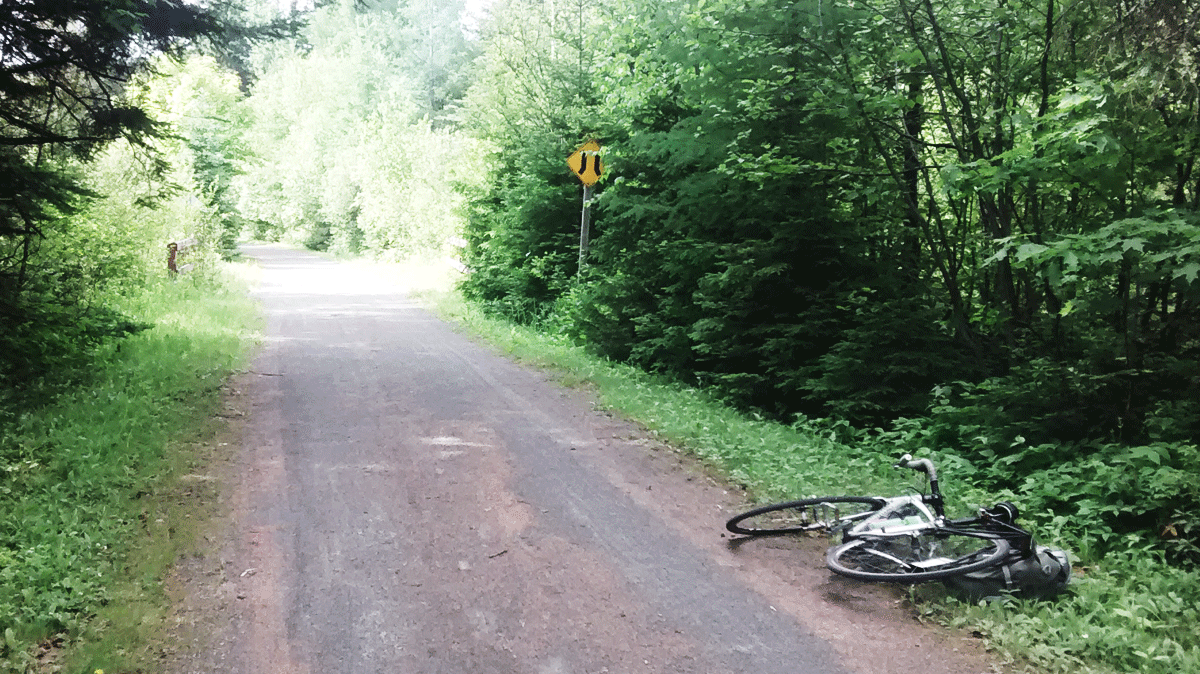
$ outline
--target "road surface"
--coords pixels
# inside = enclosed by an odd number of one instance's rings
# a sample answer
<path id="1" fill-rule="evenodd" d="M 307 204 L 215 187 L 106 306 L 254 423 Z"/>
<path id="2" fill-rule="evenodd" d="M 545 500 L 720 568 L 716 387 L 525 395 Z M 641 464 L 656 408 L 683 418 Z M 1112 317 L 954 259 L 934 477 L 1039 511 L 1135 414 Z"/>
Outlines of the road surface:
<path id="1" fill-rule="evenodd" d="M 228 489 L 231 515 L 212 555 L 181 572 L 185 594 L 180 622 L 192 625 L 173 660 L 175 672 L 270 674 L 491 674 L 697 673 L 814 674 L 887 673 L 964 674 L 992 672 L 975 641 L 916 625 L 889 589 L 842 580 L 824 570 L 821 541 L 754 541 L 737 546 L 721 524 L 742 501 L 688 457 L 659 444 L 633 425 L 596 410 L 584 392 L 558 386 L 551 376 L 510 362 L 440 321 L 408 298 L 399 285 L 369 268 L 342 264 L 278 246 L 250 246 L 244 250 L 261 264 L 260 297 L 267 320 L 265 345 L 231 403 L 245 414 Z"/>

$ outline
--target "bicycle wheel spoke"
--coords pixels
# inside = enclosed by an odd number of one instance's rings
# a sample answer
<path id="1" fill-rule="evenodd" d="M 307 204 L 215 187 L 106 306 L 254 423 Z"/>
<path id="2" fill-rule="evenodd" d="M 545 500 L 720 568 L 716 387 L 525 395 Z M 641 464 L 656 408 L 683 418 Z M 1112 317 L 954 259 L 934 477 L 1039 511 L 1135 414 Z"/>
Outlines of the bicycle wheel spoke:
<path id="1" fill-rule="evenodd" d="M 901 582 L 917 582 L 947 577 L 987 567 L 999 562 L 1010 550 L 1006 541 L 992 538 L 934 531 L 911 535 L 889 536 L 863 536 L 831 549 L 826 558 L 830 568 L 840 574 L 861 579 Z"/>
<path id="2" fill-rule="evenodd" d="M 741 514 L 729 520 L 727 527 L 730 532 L 749 535 L 763 535 L 812 531 L 830 531 L 866 517 L 882 507 L 883 501 L 875 498 L 838 496 L 807 499 L 759 507 Z"/>
<path id="3" fill-rule="evenodd" d="M 882 571 L 888 569 L 909 569 L 913 566 L 898 557 L 887 553 L 874 547 L 863 547 L 858 550 L 859 556 L 856 558 L 862 566 Z"/>

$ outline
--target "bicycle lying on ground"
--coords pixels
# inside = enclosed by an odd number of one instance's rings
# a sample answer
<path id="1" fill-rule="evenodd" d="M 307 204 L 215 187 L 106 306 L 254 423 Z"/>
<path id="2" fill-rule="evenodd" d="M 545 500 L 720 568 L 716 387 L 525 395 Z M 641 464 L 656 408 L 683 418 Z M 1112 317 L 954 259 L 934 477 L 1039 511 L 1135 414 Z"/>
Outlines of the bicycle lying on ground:
<path id="1" fill-rule="evenodd" d="M 1065 587 L 1071 570 L 1065 553 L 1035 546 L 1031 533 L 1014 524 L 1019 511 L 1007 501 L 979 511 L 975 517 L 948 520 L 934 465 L 929 459 L 915 459 L 906 453 L 894 466 L 924 472 L 930 485 L 927 493 L 888 497 L 836 496 L 803 499 L 758 507 L 731 518 L 725 526 L 732 533 L 754 536 L 817 532 L 841 538 L 827 551 L 826 564 L 835 573 L 862 580 L 910 583 L 957 578 L 1001 566 L 1012 588 L 1011 570 L 1023 560 L 1029 560 L 1053 582 Z M 1059 567 L 1051 569 L 1040 556 L 1045 551 Z"/>

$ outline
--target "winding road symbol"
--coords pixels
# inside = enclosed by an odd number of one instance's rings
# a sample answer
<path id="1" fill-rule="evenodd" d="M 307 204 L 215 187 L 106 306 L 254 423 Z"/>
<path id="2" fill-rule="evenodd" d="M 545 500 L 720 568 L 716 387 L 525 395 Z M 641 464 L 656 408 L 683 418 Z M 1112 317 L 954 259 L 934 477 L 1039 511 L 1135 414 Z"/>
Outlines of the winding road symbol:
<path id="1" fill-rule="evenodd" d="M 597 182 L 603 174 L 603 163 L 600 156 L 601 145 L 594 141 L 588 141 L 567 158 L 567 164 L 575 174 L 584 184 L 589 186 Z"/>

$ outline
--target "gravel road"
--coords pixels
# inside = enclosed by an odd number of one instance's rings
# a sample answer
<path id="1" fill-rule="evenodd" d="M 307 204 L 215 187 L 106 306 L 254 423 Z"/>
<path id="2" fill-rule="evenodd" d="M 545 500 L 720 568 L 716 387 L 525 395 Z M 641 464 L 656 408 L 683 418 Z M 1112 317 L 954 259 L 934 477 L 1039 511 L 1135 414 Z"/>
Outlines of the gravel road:
<path id="1" fill-rule="evenodd" d="M 866 673 L 981 674 L 995 671 L 974 640 L 916 624 L 895 590 L 838 579 L 824 569 L 821 541 L 773 540 L 737 544 L 724 534 L 722 523 L 743 501 L 688 457 L 657 442 L 637 427 L 596 409 L 585 392 L 563 388 L 546 374 L 510 362 L 452 329 L 406 297 L 401 284 L 366 267 L 342 264 L 278 246 L 246 246 L 263 268 L 257 291 L 267 318 L 266 341 L 250 372 L 239 378 L 232 403 L 245 414 L 227 487 L 231 513 L 211 555 L 180 568 L 182 634 L 172 666 L 175 672 L 270 674 L 399 673 L 507 674 L 690 673 L 821 674 Z"/>

